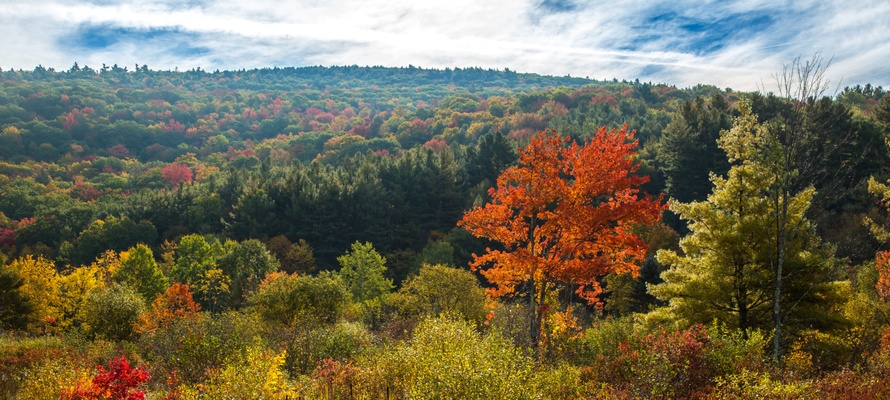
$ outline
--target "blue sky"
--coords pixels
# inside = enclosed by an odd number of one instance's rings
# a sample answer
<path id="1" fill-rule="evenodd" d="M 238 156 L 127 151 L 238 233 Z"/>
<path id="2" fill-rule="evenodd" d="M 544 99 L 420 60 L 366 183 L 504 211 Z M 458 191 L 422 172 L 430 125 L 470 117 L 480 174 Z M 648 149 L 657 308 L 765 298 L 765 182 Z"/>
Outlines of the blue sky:
<path id="1" fill-rule="evenodd" d="M 65 70 L 75 62 L 91 66 L 147 64 L 151 69 L 188 69 L 200 67 L 206 70 L 317 65 L 361 65 L 494 68 L 553 75 L 665 82 L 684 87 L 702 83 L 743 90 L 775 87 L 772 75 L 798 56 L 808 58 L 818 51 L 832 62 L 827 75 L 835 85 L 866 84 L 890 86 L 890 0 L 761 1 L 523 0 L 514 1 L 480 0 L 420 1 L 390 0 L 223 0 L 157 1 L 113 0 L 0 0 L 0 68 L 32 69 L 38 64 Z"/>

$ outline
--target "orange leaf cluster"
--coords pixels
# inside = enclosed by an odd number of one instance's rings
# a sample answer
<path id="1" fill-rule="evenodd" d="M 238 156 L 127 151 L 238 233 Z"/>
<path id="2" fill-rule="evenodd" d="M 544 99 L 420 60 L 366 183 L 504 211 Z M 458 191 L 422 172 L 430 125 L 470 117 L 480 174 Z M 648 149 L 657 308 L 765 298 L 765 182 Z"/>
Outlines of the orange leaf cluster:
<path id="1" fill-rule="evenodd" d="M 140 333 L 150 333 L 162 328 L 167 328 L 176 321 L 191 318 L 200 318 L 200 305 L 194 301 L 189 285 L 180 283 L 175 283 L 167 289 L 165 293 L 159 294 L 152 304 L 151 308 L 140 316 L 136 329 Z"/>
<path id="2" fill-rule="evenodd" d="M 885 300 L 890 299 L 890 252 L 886 251 L 878 252 L 875 265 L 878 272 L 878 280 L 876 284 L 876 290 L 881 299 Z"/>
<path id="3" fill-rule="evenodd" d="M 538 132 L 521 152 L 518 165 L 505 170 L 489 193 L 492 198 L 490 203 L 467 212 L 459 224 L 474 235 L 501 243 L 504 250 L 490 250 L 480 256 L 475 256 L 471 265 L 497 286 L 494 295 L 508 295 L 514 292 L 516 285 L 531 280 L 535 282 L 556 281 L 578 285 L 577 293 L 593 305 L 601 291 L 597 278 L 612 272 L 636 274 L 647 250 L 647 244 L 631 231 L 636 224 L 650 224 L 658 220 L 664 207 L 660 199 L 639 193 L 639 188 L 649 177 L 634 175 L 638 168 L 633 150 L 637 144 L 627 126 L 610 131 L 602 127 L 591 140 L 581 145 L 552 131 Z"/>

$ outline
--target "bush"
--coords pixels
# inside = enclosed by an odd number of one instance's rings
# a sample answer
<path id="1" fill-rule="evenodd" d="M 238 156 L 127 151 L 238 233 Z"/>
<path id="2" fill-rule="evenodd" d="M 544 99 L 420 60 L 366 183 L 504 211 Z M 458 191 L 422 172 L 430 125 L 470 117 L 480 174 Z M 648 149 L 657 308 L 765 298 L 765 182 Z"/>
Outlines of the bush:
<path id="1" fill-rule="evenodd" d="M 180 389 L 179 398 L 186 400 L 197 399 L 294 399 L 299 397 L 294 391 L 286 373 L 282 369 L 286 355 L 282 353 L 277 354 L 274 352 L 256 345 L 252 345 L 245 352 L 234 354 L 226 360 L 225 366 L 215 373 L 211 375 L 204 385 L 185 385 Z"/>
<path id="2" fill-rule="evenodd" d="M 156 376 L 168 376 L 175 372 L 184 383 L 196 383 L 205 379 L 208 372 L 222 367 L 227 360 L 257 341 L 263 324 L 248 315 L 232 312 L 214 315 L 204 315 L 200 318 L 178 319 L 166 327 L 160 327 L 156 330 L 142 335 L 137 343 L 139 348 L 143 350 L 144 357 L 150 367 L 149 372 Z"/>
<path id="3" fill-rule="evenodd" d="M 350 362 L 360 355 L 363 350 L 370 347 L 373 338 L 363 325 L 356 323 L 345 322 L 330 326 L 324 326 L 296 334 L 291 340 L 287 348 L 287 355 L 286 369 L 293 374 L 307 374 L 313 371 L 319 362 L 326 359 L 344 363 Z"/>
<path id="4" fill-rule="evenodd" d="M 89 384 L 91 378 L 89 374 L 90 366 L 65 356 L 61 357 L 45 359 L 26 370 L 22 371 L 21 384 L 16 396 L 3 397 L 27 400 L 59 399 L 64 392 L 73 390 L 80 385 Z"/>
<path id="5" fill-rule="evenodd" d="M 444 313 L 459 317 L 480 325 L 488 312 L 485 308 L 486 297 L 474 274 L 469 271 L 450 267 L 443 265 L 433 265 L 423 264 L 418 275 L 410 277 L 404 282 L 402 287 L 393 299 L 397 299 L 397 307 L 403 316 L 410 317 L 421 315 L 438 316 Z"/>
<path id="6" fill-rule="evenodd" d="M 740 332 L 728 332 L 719 327 L 713 327 L 714 337 L 703 325 L 696 325 L 684 330 L 669 332 L 663 330 L 645 335 L 637 333 L 619 344 L 617 353 L 611 355 L 607 352 L 600 354 L 586 371 L 586 380 L 609 384 L 616 395 L 634 398 L 703 398 L 710 394 L 718 378 L 727 374 L 749 371 L 756 373 L 763 369 L 762 350 L 766 344 L 766 339 L 758 333 L 753 333 L 745 339 Z M 744 379 L 751 378 L 745 374 Z"/>
<path id="7" fill-rule="evenodd" d="M 257 291 L 250 299 L 251 304 L 255 305 L 259 314 L 263 319 L 288 325 L 293 324 L 297 321 L 331 323 L 339 319 L 342 315 L 348 302 L 349 294 L 342 282 L 338 279 L 329 275 L 324 275 L 316 277 L 309 276 L 289 275 L 282 273 L 273 273 L 266 276 Z"/>
<path id="8" fill-rule="evenodd" d="M 125 355 L 121 354 L 114 359 L 110 361 L 108 369 L 98 366 L 98 372 L 92 379 L 89 385 L 85 385 L 79 382 L 72 390 L 63 390 L 60 394 L 61 399 L 81 400 L 102 399 L 108 398 L 113 399 L 139 400 L 144 399 L 146 393 L 137 388 L 150 380 L 150 375 L 142 367 L 132 368 Z"/>
<path id="9" fill-rule="evenodd" d="M 461 398 L 472 399 L 516 399 L 534 397 L 530 391 L 533 362 L 506 339 L 497 334 L 481 335 L 471 323 L 444 317 L 422 320 L 411 339 L 386 349 L 380 349 L 360 362 L 362 391 L 367 397 L 378 398 L 389 396 L 417 399 Z"/>
<path id="10" fill-rule="evenodd" d="M 102 337 L 112 340 L 127 340 L 131 338 L 134 332 L 134 325 L 146 307 L 141 295 L 129 287 L 118 285 L 114 285 L 108 288 L 94 291 L 88 295 L 84 309 L 83 325 L 86 333 L 92 337 Z"/>
<path id="11" fill-rule="evenodd" d="M 35 377 L 30 371 L 40 365 L 63 357 L 72 350 L 63 344 L 61 340 L 56 337 L 18 338 L 10 335 L 2 338 L 0 345 L 0 398 L 12 398 L 24 382 L 32 381 Z"/>
<path id="12" fill-rule="evenodd" d="M 581 339 L 581 349 L 578 361 L 581 363 L 591 364 L 599 357 L 614 357 L 619 355 L 621 344 L 631 339 L 634 334 L 634 326 L 632 318 L 607 318 L 607 319 L 595 322 L 593 326 L 585 331 Z"/>

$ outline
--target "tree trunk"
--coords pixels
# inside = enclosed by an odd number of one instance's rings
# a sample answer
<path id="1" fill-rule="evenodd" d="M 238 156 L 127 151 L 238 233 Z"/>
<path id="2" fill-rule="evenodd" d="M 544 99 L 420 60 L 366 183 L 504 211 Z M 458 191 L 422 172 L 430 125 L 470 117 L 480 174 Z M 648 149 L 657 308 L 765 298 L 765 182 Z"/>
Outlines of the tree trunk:
<path id="1" fill-rule="evenodd" d="M 778 362 L 781 354 L 781 333 L 783 321 L 782 322 L 781 303 L 783 269 L 786 250 L 786 245 L 788 202 L 789 193 L 783 187 L 776 199 L 777 202 L 781 201 L 781 205 L 777 204 L 778 215 L 777 216 L 777 252 L 775 270 L 775 287 L 773 311 L 774 332 L 773 341 L 773 349 L 772 362 Z"/>
<path id="2" fill-rule="evenodd" d="M 536 291 L 536 286 L 534 280 L 532 280 L 533 289 L 530 295 L 531 301 L 531 312 L 530 335 L 532 347 L 535 351 L 536 358 L 538 356 L 541 337 L 541 330 L 546 309 L 543 305 L 544 303 L 546 292 L 546 281 L 542 282 L 542 286 L 540 292 Z"/>

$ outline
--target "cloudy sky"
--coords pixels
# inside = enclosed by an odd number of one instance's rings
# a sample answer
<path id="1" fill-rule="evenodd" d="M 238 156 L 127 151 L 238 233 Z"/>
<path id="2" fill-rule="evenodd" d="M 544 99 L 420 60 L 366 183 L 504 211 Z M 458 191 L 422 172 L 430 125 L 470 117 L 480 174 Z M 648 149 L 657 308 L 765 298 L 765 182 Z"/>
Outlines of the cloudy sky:
<path id="1" fill-rule="evenodd" d="M 33 69 L 37 64 L 67 70 L 75 61 L 89 66 L 146 64 L 152 69 L 190 69 L 198 66 L 206 70 L 317 65 L 361 65 L 494 68 L 553 75 L 665 82 L 683 87 L 703 83 L 743 90 L 772 85 L 771 75 L 798 56 L 809 57 L 818 52 L 832 61 L 828 74 L 833 83 L 890 85 L 890 0 L 707 1 L 679 0 L 446 0 L 180 0 L 0 0 L 0 68 Z"/>

